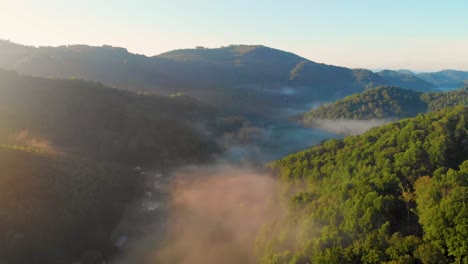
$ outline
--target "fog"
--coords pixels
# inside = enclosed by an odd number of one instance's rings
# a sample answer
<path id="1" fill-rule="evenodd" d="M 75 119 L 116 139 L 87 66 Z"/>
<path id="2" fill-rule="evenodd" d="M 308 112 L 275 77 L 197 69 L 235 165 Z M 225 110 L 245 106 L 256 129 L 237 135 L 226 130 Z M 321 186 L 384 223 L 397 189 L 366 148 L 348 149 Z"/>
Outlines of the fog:
<path id="1" fill-rule="evenodd" d="M 238 164 L 248 164 L 252 166 L 261 166 L 268 162 L 279 159 L 288 155 L 311 147 L 318 144 L 325 139 L 340 137 L 337 133 L 326 131 L 322 129 L 310 128 L 295 124 L 289 123 L 273 124 L 262 127 L 255 126 L 242 129 L 233 134 L 229 134 L 222 137 L 219 143 L 224 146 L 226 150 L 219 158 L 220 160 Z"/>
<path id="2" fill-rule="evenodd" d="M 129 242 L 123 246 L 119 255 L 112 263 L 164 263 L 179 264 L 258 263 L 254 251 L 255 239 L 262 225 L 284 215 L 285 211 L 278 199 L 277 182 L 271 174 L 263 168 L 266 163 L 315 145 L 326 139 L 340 137 L 344 134 L 353 134 L 360 133 L 385 121 L 367 122 L 344 120 L 322 120 L 319 128 L 307 128 L 293 123 L 271 124 L 262 126 L 250 124 L 219 138 L 218 144 L 224 147 L 225 151 L 210 163 L 203 166 L 193 166 L 181 168 L 163 174 L 155 171 L 145 172 L 146 185 L 144 198 L 133 205 L 123 222 L 127 227 L 118 232 L 129 236 Z"/>
<path id="3" fill-rule="evenodd" d="M 276 199 L 276 181 L 267 173 L 258 170 L 233 166 L 225 164 L 202 167 L 189 167 L 177 170 L 170 175 L 172 182 L 167 188 L 168 200 L 167 218 L 163 225 L 164 232 L 153 226 L 149 225 L 146 233 L 140 237 L 134 246 L 129 248 L 115 263 L 163 263 L 180 264 L 255 263 L 255 258 L 253 250 L 257 232 L 263 223 L 281 216 L 284 211 Z M 162 241 L 156 243 L 156 238 Z"/>
<path id="4" fill-rule="evenodd" d="M 387 119 L 360 120 L 342 119 L 335 120 L 329 119 L 315 119 L 313 122 L 313 127 L 333 133 L 341 135 L 356 135 L 361 134 L 375 127 L 377 127 L 392 121 L 393 120 Z"/>

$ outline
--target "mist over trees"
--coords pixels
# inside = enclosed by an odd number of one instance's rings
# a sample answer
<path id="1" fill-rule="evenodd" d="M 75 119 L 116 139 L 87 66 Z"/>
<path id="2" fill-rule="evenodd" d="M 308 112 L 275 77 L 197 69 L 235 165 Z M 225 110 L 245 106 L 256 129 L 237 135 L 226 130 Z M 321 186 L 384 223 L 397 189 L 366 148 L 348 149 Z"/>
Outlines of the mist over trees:
<path id="1" fill-rule="evenodd" d="M 331 140 L 305 151 L 288 156 L 270 165 L 282 183 L 282 196 L 289 206 L 289 215 L 283 219 L 267 224 L 257 241 L 257 249 L 262 263 L 412 263 L 419 262 L 425 263 L 463 263 L 467 261 L 468 245 L 467 221 L 468 209 L 466 202 L 468 195 L 468 140 L 468 107 L 458 107 L 446 109 L 385 125 L 358 136 L 347 137 L 342 140 Z"/>
<path id="2" fill-rule="evenodd" d="M 407 71 L 383 71 L 375 73 L 365 69 L 352 69 L 313 62 L 291 53 L 259 45 L 234 45 L 213 49 L 200 47 L 173 51 L 151 57 L 129 53 L 126 49 L 108 46 L 96 47 L 77 45 L 37 48 L 0 40 L 0 68 L 0 86 L 0 263 L 72 263 L 91 264 L 113 263 L 121 253 L 115 244 L 122 235 L 119 224 L 130 204 L 139 202 L 141 197 L 165 197 L 169 202 L 159 219 L 168 220 L 161 226 L 166 232 L 148 232 L 158 243 L 146 245 L 151 255 L 143 258 L 129 254 L 129 259 L 182 263 L 244 263 L 283 264 L 347 263 L 468 263 L 468 87 L 443 93 L 431 90 L 466 86 L 466 72 L 450 70 L 417 74 Z M 330 133 L 302 133 L 321 121 L 349 120 L 359 135 L 329 140 Z M 175 184 L 163 187 L 145 177 L 142 168 L 155 169 L 154 176 Z M 298 140 L 303 150 L 265 165 L 263 158 L 295 152 Z M 307 106 L 338 99 L 294 118 Z M 319 145 L 307 149 L 306 137 L 315 138 Z M 229 157 L 247 156 L 234 163 Z M 254 155 L 249 156 L 241 150 L 250 148 Z M 382 121 L 403 119 L 383 126 Z M 302 124 L 290 123 L 301 119 Z"/>
<path id="3" fill-rule="evenodd" d="M 118 235 L 114 232 L 128 204 L 143 192 L 143 175 L 133 169 L 137 166 L 154 167 L 162 170 L 181 165 L 207 161 L 213 153 L 219 151 L 213 139 L 201 132 L 196 126 L 202 126 L 216 134 L 216 110 L 182 94 L 169 97 L 152 94 L 140 94 L 108 88 L 98 83 L 75 80 L 56 80 L 18 75 L 14 72 L 0 71 L 0 242 L 0 263 L 69 263 L 80 260 L 84 263 L 96 263 L 111 256 L 114 252 L 114 242 Z"/>

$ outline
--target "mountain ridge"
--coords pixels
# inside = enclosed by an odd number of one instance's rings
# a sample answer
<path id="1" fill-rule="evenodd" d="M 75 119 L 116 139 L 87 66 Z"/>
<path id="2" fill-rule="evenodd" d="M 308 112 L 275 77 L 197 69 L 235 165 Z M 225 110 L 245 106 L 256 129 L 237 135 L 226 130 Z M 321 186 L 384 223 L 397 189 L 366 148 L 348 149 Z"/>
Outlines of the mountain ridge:
<path id="1" fill-rule="evenodd" d="M 108 46 L 95 47 L 84 45 L 76 45 L 53 47 L 29 47 L 3 41 L 0 45 L 0 68 L 15 70 L 20 73 L 45 77 L 64 78 L 76 77 L 82 79 L 97 81 L 109 86 L 134 91 L 149 91 L 170 94 L 180 92 L 215 103 L 221 102 L 224 107 L 239 108 L 238 103 L 245 103 L 244 108 L 255 113 L 258 104 L 273 110 L 279 105 L 286 108 L 300 104 L 303 105 L 315 100 L 338 97 L 379 85 L 388 84 L 381 77 L 367 70 L 356 70 L 314 62 L 292 53 L 259 45 L 233 45 L 221 48 L 209 49 L 202 48 L 177 50 L 150 57 L 134 54 L 123 48 Z M 288 87 L 294 90 L 294 94 L 281 94 L 282 87 Z M 249 97 L 255 97 L 254 101 Z"/>

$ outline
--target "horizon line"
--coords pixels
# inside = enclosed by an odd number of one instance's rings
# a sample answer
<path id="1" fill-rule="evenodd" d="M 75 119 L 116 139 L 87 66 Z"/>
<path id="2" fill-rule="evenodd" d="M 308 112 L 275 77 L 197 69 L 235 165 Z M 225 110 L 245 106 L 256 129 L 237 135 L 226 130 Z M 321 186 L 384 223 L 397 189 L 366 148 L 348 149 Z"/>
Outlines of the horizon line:
<path id="1" fill-rule="evenodd" d="M 185 50 L 210 49 L 218 49 L 230 47 L 235 46 L 254 46 L 263 47 L 276 50 L 287 53 L 290 53 L 313 62 L 332 66 L 343 67 L 350 69 L 363 69 L 371 71 L 375 73 L 385 70 L 397 71 L 404 70 L 409 70 L 415 74 L 426 73 L 433 73 L 445 71 L 455 71 L 468 72 L 468 70 L 451 68 L 440 68 L 437 70 L 428 71 L 426 70 L 420 70 L 408 68 L 398 68 L 376 67 L 352 67 L 333 64 L 329 64 L 325 62 L 319 62 L 308 58 L 291 51 L 284 50 L 272 47 L 262 44 L 235 44 L 223 45 L 215 47 L 209 47 L 202 45 L 197 45 L 193 47 L 171 49 L 154 55 L 150 55 L 146 53 L 141 53 L 129 50 L 128 48 L 121 46 L 116 46 L 109 44 L 90 44 L 80 43 L 68 44 L 50 45 L 46 45 L 26 44 L 13 41 L 9 39 L 0 38 L 0 42 L 7 42 L 15 45 L 38 49 L 43 48 L 56 48 L 65 47 L 82 46 L 98 48 L 110 47 L 114 48 L 123 49 L 130 54 L 140 56 L 144 56 L 147 58 L 159 57 L 158 56 L 174 51 Z"/>

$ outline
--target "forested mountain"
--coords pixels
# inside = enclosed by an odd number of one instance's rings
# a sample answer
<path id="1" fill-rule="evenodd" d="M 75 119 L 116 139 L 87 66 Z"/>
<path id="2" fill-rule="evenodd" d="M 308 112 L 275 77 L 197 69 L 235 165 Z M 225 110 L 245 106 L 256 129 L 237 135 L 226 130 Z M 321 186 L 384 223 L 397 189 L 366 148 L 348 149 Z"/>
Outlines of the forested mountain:
<path id="1" fill-rule="evenodd" d="M 202 48 L 172 51 L 153 57 L 147 57 L 130 53 L 125 49 L 108 46 L 96 47 L 81 45 L 33 48 L 15 44 L 3 40 L 0 44 L 1 49 L 0 58 L 0 67 L 14 69 L 23 73 L 51 77 L 61 77 L 66 78 L 75 77 L 99 81 L 120 88 L 131 89 L 147 89 L 165 92 L 173 92 L 179 89 L 199 88 L 218 86 L 224 87 L 256 85 L 293 85 L 308 86 L 312 89 L 318 89 L 324 86 L 346 93 L 346 90 L 354 90 L 386 83 L 381 78 L 369 71 L 363 70 L 357 74 L 350 69 L 317 63 L 308 60 L 294 54 L 262 46 L 234 45 L 226 47 L 211 49 Z M 362 79 L 361 75 L 368 76 Z"/>
<path id="2" fill-rule="evenodd" d="M 143 192 L 143 175 L 133 169 L 138 166 L 151 169 L 166 170 L 175 166 L 192 164 L 207 161 L 218 149 L 214 141 L 219 132 L 217 110 L 185 95 L 164 96 L 152 94 L 141 94 L 109 88 L 97 83 L 78 80 L 58 80 L 24 76 L 1 70 L 0 75 L 0 242 L 0 263 L 72 263 L 79 260 L 83 263 L 100 263 L 112 255 L 117 234 L 113 233 L 122 216 L 127 204 Z"/>
<path id="3" fill-rule="evenodd" d="M 264 264 L 269 263 L 418 263 L 466 263 L 468 255 L 468 208 L 466 202 L 468 198 L 468 108 L 459 106 L 455 108 L 449 108 L 388 124 L 358 136 L 347 137 L 341 140 L 331 140 L 305 151 L 287 157 L 271 164 L 271 169 L 277 173 L 282 186 L 282 195 L 289 208 L 288 215 L 265 226 L 257 241 L 257 251 Z"/>
<path id="4" fill-rule="evenodd" d="M 388 70 L 384 70 L 377 73 L 379 75 L 388 81 L 389 81 L 392 86 L 415 90 L 417 91 L 426 92 L 433 90 L 436 86 L 432 83 L 419 78 L 416 75 L 405 72 Z"/>
<path id="5" fill-rule="evenodd" d="M 216 110 L 197 101 L 182 95 L 169 97 L 150 94 L 139 94 L 105 87 L 98 83 L 75 80 L 56 80 L 23 76 L 7 71 L 0 71 L 0 137 L 3 144 L 31 144 L 44 141 L 55 151 L 109 161 L 137 165 L 145 164 L 154 165 L 185 161 L 189 162 L 205 158 L 209 151 L 210 142 L 196 130 L 195 126 L 204 125 L 209 126 L 216 123 Z"/>
<path id="6" fill-rule="evenodd" d="M 12 69 L 22 73 L 38 76 L 67 78 L 76 77 L 82 79 L 98 81 L 110 86 L 130 90 L 159 92 L 165 94 L 182 92 L 203 99 L 208 102 L 235 109 L 244 108 L 261 111 L 265 109 L 271 110 L 280 107 L 290 107 L 320 99 L 348 95 L 371 87 L 390 84 L 378 75 L 366 70 L 357 70 L 316 63 L 291 53 L 262 46 L 234 45 L 226 47 L 211 49 L 202 48 L 172 51 L 158 56 L 150 57 L 129 53 L 126 49 L 108 46 L 96 47 L 81 45 L 36 48 L 24 46 L 5 41 L 0 41 L 0 68 Z"/>
<path id="7" fill-rule="evenodd" d="M 323 105 L 316 109 L 311 110 L 303 116 L 303 122 L 309 125 L 313 125 L 314 120 L 321 119 L 389 119 L 411 117 L 421 113 L 458 105 L 468 105 L 468 88 L 447 92 L 440 92 L 422 93 L 396 87 L 380 87 L 349 96 L 330 104 Z"/>
<path id="8" fill-rule="evenodd" d="M 450 70 L 444 70 L 439 72 L 427 73 L 421 73 L 417 75 L 420 78 L 429 82 L 433 83 L 441 88 L 450 89 L 466 86 L 468 83 L 468 72 L 464 71 Z"/>
<path id="9" fill-rule="evenodd" d="M 416 74 L 412 71 L 407 69 L 401 69 L 399 70 L 396 71 L 403 74 L 415 75 Z"/>

